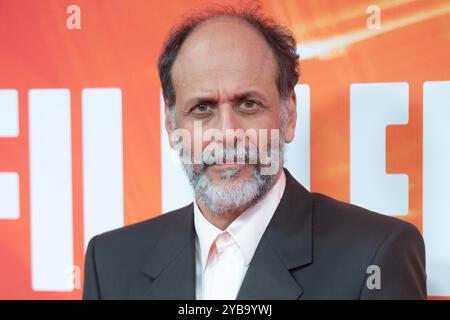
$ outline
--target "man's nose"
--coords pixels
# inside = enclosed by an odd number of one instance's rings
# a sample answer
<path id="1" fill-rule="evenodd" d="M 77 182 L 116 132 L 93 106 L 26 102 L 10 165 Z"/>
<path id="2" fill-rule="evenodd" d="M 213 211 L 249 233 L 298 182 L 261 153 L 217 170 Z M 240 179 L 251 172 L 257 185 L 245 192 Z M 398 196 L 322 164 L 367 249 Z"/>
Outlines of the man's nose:
<path id="1" fill-rule="evenodd" d="M 219 119 L 218 128 L 217 129 L 221 130 L 224 137 L 228 139 L 229 138 L 235 138 L 234 134 L 234 130 L 242 128 L 239 118 L 236 113 L 232 106 L 227 104 L 220 107 L 220 115 Z"/>

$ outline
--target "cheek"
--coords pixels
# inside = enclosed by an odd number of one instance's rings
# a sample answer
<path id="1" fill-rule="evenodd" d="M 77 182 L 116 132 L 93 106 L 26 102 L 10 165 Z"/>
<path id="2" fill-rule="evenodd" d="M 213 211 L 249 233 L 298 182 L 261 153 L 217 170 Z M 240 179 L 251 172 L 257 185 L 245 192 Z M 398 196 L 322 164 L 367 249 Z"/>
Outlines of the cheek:
<path id="1" fill-rule="evenodd" d="M 256 131 L 258 136 L 258 141 L 260 137 L 262 135 L 270 138 L 271 131 L 273 130 L 277 130 L 281 129 L 281 122 L 280 115 L 277 113 L 271 113 L 261 117 L 258 121 L 254 121 L 253 124 L 251 124 Z"/>
<path id="2" fill-rule="evenodd" d="M 187 149 L 185 150 L 190 150 L 193 155 L 195 151 L 196 152 L 199 151 L 203 151 L 205 148 L 209 143 L 209 141 L 204 141 L 203 138 L 204 131 L 200 131 L 196 133 L 193 129 L 184 129 L 187 131 L 185 131 L 188 136 L 189 137 L 182 142 L 183 148 Z"/>
<path id="3" fill-rule="evenodd" d="M 280 128 L 281 122 L 281 116 L 279 111 L 274 108 L 269 109 L 265 110 L 256 115 L 247 116 L 245 115 L 241 117 L 241 124 L 247 129 L 251 128 L 256 129 L 269 129 Z"/>

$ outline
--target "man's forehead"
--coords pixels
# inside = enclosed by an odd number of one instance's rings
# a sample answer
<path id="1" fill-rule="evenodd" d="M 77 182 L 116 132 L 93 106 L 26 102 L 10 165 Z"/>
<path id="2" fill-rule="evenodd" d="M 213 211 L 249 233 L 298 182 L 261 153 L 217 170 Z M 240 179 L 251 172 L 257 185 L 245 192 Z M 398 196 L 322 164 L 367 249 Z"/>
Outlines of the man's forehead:
<path id="1" fill-rule="evenodd" d="M 266 73 L 266 76 L 272 76 L 276 69 L 276 62 L 270 47 L 262 36 L 252 27 L 248 23 L 240 21 L 234 18 L 222 19 L 216 18 L 212 21 L 207 21 L 201 24 L 185 41 L 173 65 L 172 74 L 174 78 L 180 77 L 186 79 L 187 76 L 192 80 L 197 77 L 199 78 L 223 74 L 224 77 L 239 73 L 251 73 L 251 75 Z"/>

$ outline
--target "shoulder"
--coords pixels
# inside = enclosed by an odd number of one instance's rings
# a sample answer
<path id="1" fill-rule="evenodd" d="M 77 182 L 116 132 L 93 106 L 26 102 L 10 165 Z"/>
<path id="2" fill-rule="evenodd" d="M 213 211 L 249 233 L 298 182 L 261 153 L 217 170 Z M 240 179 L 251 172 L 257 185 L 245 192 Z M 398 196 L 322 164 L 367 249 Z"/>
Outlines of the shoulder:
<path id="1" fill-rule="evenodd" d="M 139 255 L 144 251 L 148 251 L 158 240 L 165 232 L 170 232 L 169 227 L 179 227 L 187 226 L 183 221 L 187 219 L 191 204 L 189 205 L 153 218 L 129 225 L 113 230 L 97 235 L 90 241 L 90 246 L 95 247 L 96 253 L 100 254 L 104 257 L 127 256 L 132 256 Z"/>
<path id="2" fill-rule="evenodd" d="M 334 274 L 340 277 L 326 278 L 335 288 L 346 287 L 355 294 L 352 296 L 364 299 L 388 299 L 392 298 L 421 299 L 426 297 L 425 249 L 423 239 L 418 229 L 412 224 L 397 218 L 381 214 L 316 193 L 311 193 L 313 229 L 313 251 L 316 270 L 323 272 L 329 272 L 331 266 Z M 366 282 L 373 269 L 368 269 L 375 266 L 382 272 L 382 290 L 367 290 Z"/>
<path id="3" fill-rule="evenodd" d="M 395 217 L 378 213 L 353 204 L 341 201 L 319 193 L 311 193 L 311 197 L 314 215 L 319 219 L 325 219 L 331 222 L 336 226 L 343 225 L 364 228 L 370 227 L 371 229 L 382 230 L 391 230 L 400 227 L 408 227 L 409 223 Z"/>
<path id="4" fill-rule="evenodd" d="M 410 223 L 394 217 L 374 212 L 361 207 L 337 200 L 322 194 L 316 193 L 310 193 L 311 197 L 313 214 L 313 227 L 325 241 L 332 240 L 341 244 L 346 244 L 351 247 L 370 248 L 378 248 L 383 244 L 391 242 L 397 239 L 405 245 L 421 244 L 423 241 L 422 237 L 417 227 Z"/>

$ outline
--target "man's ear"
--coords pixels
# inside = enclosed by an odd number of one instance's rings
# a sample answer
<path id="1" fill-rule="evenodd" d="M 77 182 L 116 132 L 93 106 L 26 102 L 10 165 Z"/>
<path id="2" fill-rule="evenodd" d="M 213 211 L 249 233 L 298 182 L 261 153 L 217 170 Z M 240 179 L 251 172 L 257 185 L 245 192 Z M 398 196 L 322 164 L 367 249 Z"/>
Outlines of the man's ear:
<path id="1" fill-rule="evenodd" d="M 289 143 L 293 141 L 295 137 L 295 133 L 297 116 L 297 106 L 296 99 L 297 101 L 296 95 L 294 90 L 292 90 L 292 92 L 286 102 L 287 104 L 288 114 L 288 118 L 286 132 L 285 143 Z"/>
<path id="2" fill-rule="evenodd" d="M 171 138 L 172 136 L 173 129 L 171 121 L 170 108 L 166 100 L 164 104 L 165 122 L 165 128 L 168 135 L 169 143 L 170 147 L 173 149 L 175 149 L 175 145 Z M 172 108 L 175 108 L 175 106 L 172 106 Z M 172 111 L 175 112 L 175 111 L 176 110 Z"/>

